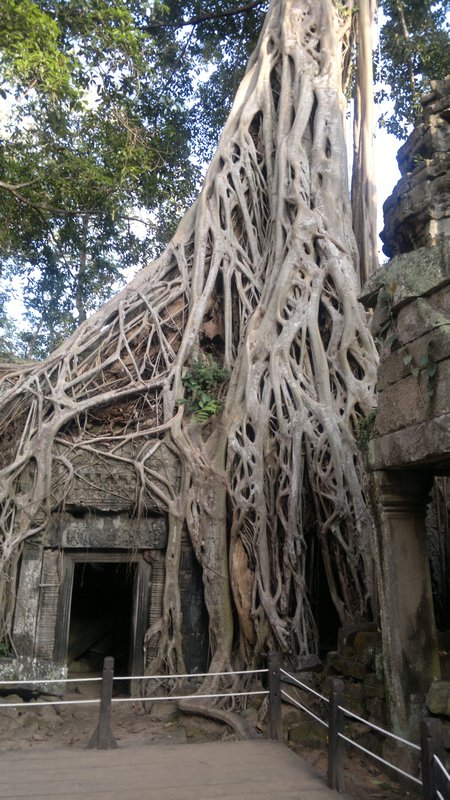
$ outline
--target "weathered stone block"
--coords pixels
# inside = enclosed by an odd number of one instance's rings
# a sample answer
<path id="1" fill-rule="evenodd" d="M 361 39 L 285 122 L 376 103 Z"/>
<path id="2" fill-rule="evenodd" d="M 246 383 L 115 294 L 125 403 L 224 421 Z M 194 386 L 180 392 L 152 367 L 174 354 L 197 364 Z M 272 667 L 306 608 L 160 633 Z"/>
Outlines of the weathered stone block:
<path id="1" fill-rule="evenodd" d="M 409 137 L 407 142 L 400 148 L 397 156 L 397 160 L 401 174 L 405 175 L 409 173 L 413 173 L 421 167 L 426 159 L 430 159 L 436 154 L 440 155 L 448 153 L 448 127 L 442 117 L 434 115 L 420 124 L 415 128 Z M 420 159 L 415 157 L 420 154 Z"/>
<path id="2" fill-rule="evenodd" d="M 342 657 L 338 654 L 333 655 L 330 659 L 330 653 L 327 660 L 330 666 L 337 672 L 346 677 L 349 677 L 358 680 L 363 680 L 367 673 L 366 665 L 355 659 Z"/>
<path id="3" fill-rule="evenodd" d="M 355 634 L 353 641 L 353 646 L 356 658 L 361 661 L 368 663 L 372 662 L 376 651 L 381 649 L 382 644 L 380 631 L 361 631 Z"/>
<path id="4" fill-rule="evenodd" d="M 396 346 L 388 355 L 382 353 L 377 378 L 377 387 L 379 392 L 412 374 L 411 369 L 420 368 L 421 362 L 428 354 L 431 361 L 437 364 L 446 359 L 450 359 L 450 318 L 449 322 L 417 338 L 411 342 L 406 342 L 402 332 L 402 347 Z M 412 357 L 408 364 L 404 362 Z"/>
<path id="5" fill-rule="evenodd" d="M 450 722 L 447 722 L 445 719 L 442 723 L 443 733 L 443 741 L 444 747 L 446 750 L 450 750 Z"/>
<path id="6" fill-rule="evenodd" d="M 338 652 L 343 656 L 343 648 L 353 648 L 355 637 L 360 633 L 365 633 L 372 634 L 377 632 L 377 626 L 375 623 L 364 621 L 366 622 L 355 623 L 343 626 L 338 631 Z"/>
<path id="7" fill-rule="evenodd" d="M 450 226 L 450 206 L 449 133 L 450 81 L 448 78 L 433 87 L 433 91 L 423 100 L 423 113 L 412 132 L 398 154 L 398 161 L 402 177 L 395 187 L 392 195 L 384 204 L 385 226 L 380 238 L 385 242 L 384 252 L 390 256 L 396 253 L 409 251 L 418 247 L 431 244 L 441 237 L 449 234 Z"/>
<path id="8" fill-rule="evenodd" d="M 386 703 L 384 699 L 376 697 L 365 698 L 365 707 L 370 720 L 380 725 L 386 724 Z"/>
<path id="9" fill-rule="evenodd" d="M 90 457 L 84 452 L 75 455 L 63 448 L 60 453 L 71 461 L 74 471 L 74 477 L 70 491 L 65 500 L 65 506 L 68 510 L 72 508 L 121 512 L 135 508 L 136 494 L 139 487 L 136 471 L 132 462 L 136 454 L 130 445 L 130 463 L 115 463 L 113 458 L 98 459 L 98 455 Z M 179 462 L 163 442 L 155 454 L 147 460 L 146 467 L 162 475 L 176 492 L 179 485 L 180 475 Z M 158 508 L 154 498 L 147 493 L 143 499 L 148 510 L 158 512 Z M 56 468 L 55 475 L 55 485 L 58 484 L 59 476 Z M 166 492 L 166 487 L 161 483 L 160 489 Z"/>
<path id="10" fill-rule="evenodd" d="M 450 653 L 441 653 L 440 656 L 441 674 L 442 680 L 450 680 Z"/>
<path id="11" fill-rule="evenodd" d="M 450 449 L 450 414 L 446 414 L 428 421 L 409 426 L 403 430 L 376 437 L 369 444 L 369 458 L 372 469 L 397 468 L 429 463 L 437 469 L 441 465 L 448 465 L 448 453 Z"/>
<path id="12" fill-rule="evenodd" d="M 360 710 L 361 703 L 363 698 L 363 685 L 359 682 L 346 682 L 344 686 L 343 697 L 344 695 L 344 701 L 356 714 L 358 709 Z"/>
<path id="13" fill-rule="evenodd" d="M 301 746 L 309 748 L 318 748 L 323 747 L 326 742 L 327 738 L 326 730 L 317 724 L 312 724 L 306 721 L 301 721 L 293 724 L 289 727 L 288 734 L 288 741 L 295 746 Z"/>
<path id="14" fill-rule="evenodd" d="M 450 681 L 444 681 L 435 681 L 432 683 L 426 696 L 426 705 L 431 714 L 436 714 L 450 716 Z"/>
<path id="15" fill-rule="evenodd" d="M 413 302 L 408 303 L 400 308 L 397 316 L 396 331 L 399 335 L 400 341 L 405 345 L 428 333 L 436 333 L 439 328 L 449 324 L 450 320 L 448 312 L 442 309 L 432 302 L 433 294 L 429 297 L 419 297 Z M 439 297 L 442 301 L 442 294 L 439 293 Z M 450 287 L 446 290 L 450 293 Z"/>
<path id="16" fill-rule="evenodd" d="M 379 395 L 379 407 L 375 425 L 375 436 L 383 436 L 394 431 L 398 431 L 428 420 L 450 413 L 450 393 L 448 389 L 450 382 L 450 360 L 446 360 L 437 365 L 437 371 L 434 381 L 434 391 L 432 397 L 428 396 L 427 379 L 423 369 L 417 378 L 413 375 L 409 375 L 393 385 L 387 386 Z"/>
<path id="17" fill-rule="evenodd" d="M 363 693 L 366 698 L 372 698 L 385 699 L 385 689 L 384 682 L 378 678 L 376 674 L 368 674 L 364 679 L 362 689 Z"/>
<path id="18" fill-rule="evenodd" d="M 445 239 L 432 247 L 421 247 L 412 252 L 396 256 L 387 264 L 382 266 L 367 282 L 362 289 L 360 299 L 366 308 L 372 308 L 376 306 L 378 294 L 381 288 L 386 286 L 390 294 L 390 305 L 393 312 L 408 302 L 437 292 L 440 288 L 447 285 L 450 280 L 450 239 Z"/>

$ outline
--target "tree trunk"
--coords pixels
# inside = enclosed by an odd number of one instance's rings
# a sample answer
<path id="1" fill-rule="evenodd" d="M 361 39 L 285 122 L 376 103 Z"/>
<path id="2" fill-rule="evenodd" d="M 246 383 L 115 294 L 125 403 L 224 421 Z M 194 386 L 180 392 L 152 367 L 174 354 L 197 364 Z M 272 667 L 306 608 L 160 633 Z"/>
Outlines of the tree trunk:
<path id="1" fill-rule="evenodd" d="M 358 246 L 360 258 L 359 272 L 361 286 L 365 283 L 373 272 L 378 269 L 377 242 L 377 214 L 376 187 L 373 156 L 374 122 L 374 104 L 372 34 L 375 6 L 374 0 L 361 0 L 359 7 L 358 30 L 357 78 L 354 97 L 354 111 L 352 193 L 353 226 Z"/>
<path id="2" fill-rule="evenodd" d="M 3 500 L 13 510 L 21 504 L 25 474 L 34 474 L 33 501 L 40 527 L 69 494 L 80 456 L 87 451 L 110 468 L 134 464 L 140 510 L 155 503 L 169 515 L 170 528 L 162 618 L 149 633 L 159 635 L 158 654 L 151 667 L 175 671 L 182 666 L 178 563 L 183 527 L 187 527 L 202 570 L 210 622 L 212 669 L 225 670 L 233 663 L 255 664 L 262 652 L 277 646 L 295 663 L 305 654 L 317 650 L 317 630 L 311 607 L 308 552 L 320 543 L 332 597 L 342 621 L 369 615 L 372 586 L 372 523 L 361 487 L 362 466 L 355 440 L 359 422 L 373 406 L 377 356 L 357 297 L 357 249 L 352 229 L 343 123 L 342 71 L 348 26 L 330 0 L 272 0 L 257 49 L 251 59 L 196 204 L 184 218 L 166 252 L 85 323 L 47 361 L 5 381 L 1 413 L 8 452 L 3 473 Z M 200 422 L 190 406 L 179 404 L 193 363 L 210 353 L 230 374 L 222 389 L 223 410 Z M 163 443 L 179 464 L 179 485 L 168 481 L 157 460 Z M 19 541 L 35 530 L 36 524 L 14 540 L 13 514 L 2 515 L 3 544 Z"/>

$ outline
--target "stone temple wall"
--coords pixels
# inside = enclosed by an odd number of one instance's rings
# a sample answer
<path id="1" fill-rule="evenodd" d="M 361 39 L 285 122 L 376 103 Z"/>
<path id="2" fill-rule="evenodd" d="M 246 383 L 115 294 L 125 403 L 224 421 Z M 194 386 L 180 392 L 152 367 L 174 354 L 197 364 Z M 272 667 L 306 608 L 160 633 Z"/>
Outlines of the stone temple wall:
<path id="1" fill-rule="evenodd" d="M 398 733 L 417 738 L 420 719 L 427 713 L 442 708 L 441 665 L 433 604 L 431 579 L 426 546 L 427 536 L 425 515 L 435 477 L 450 475 L 450 83 L 449 79 L 432 84 L 432 92 L 423 99 L 423 113 L 415 129 L 399 152 L 398 160 L 402 176 L 385 206 L 384 251 L 392 259 L 373 276 L 363 290 L 362 302 L 373 311 L 372 326 L 380 351 L 378 378 L 378 408 L 368 449 L 368 462 L 371 469 L 377 526 L 377 561 L 385 680 L 391 724 Z"/>

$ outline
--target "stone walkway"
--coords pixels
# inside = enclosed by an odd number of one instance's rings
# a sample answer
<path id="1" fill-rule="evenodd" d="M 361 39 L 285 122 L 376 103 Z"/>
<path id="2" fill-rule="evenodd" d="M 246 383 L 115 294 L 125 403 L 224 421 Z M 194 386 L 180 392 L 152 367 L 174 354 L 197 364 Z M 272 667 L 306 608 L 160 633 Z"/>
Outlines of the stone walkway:
<path id="1" fill-rule="evenodd" d="M 267 741 L 243 741 L 239 742 L 212 742 L 204 744 L 169 745 L 141 747 L 122 747 L 115 750 L 103 751 L 72 749 L 57 750 L 39 749 L 3 752 L 0 756 L 0 798 L 9 800 L 42 798 L 48 800 L 146 800 L 262 800 L 344 800 L 344 795 L 330 791 L 322 780 L 314 775 L 303 761 L 283 745 Z"/>

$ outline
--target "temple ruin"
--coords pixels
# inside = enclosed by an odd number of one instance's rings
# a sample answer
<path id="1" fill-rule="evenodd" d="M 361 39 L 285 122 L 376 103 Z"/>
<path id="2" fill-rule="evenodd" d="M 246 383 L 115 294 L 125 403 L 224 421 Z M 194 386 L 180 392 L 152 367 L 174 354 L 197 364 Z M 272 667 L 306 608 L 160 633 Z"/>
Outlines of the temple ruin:
<path id="1" fill-rule="evenodd" d="M 374 505 L 377 510 L 380 604 L 386 688 L 392 724 L 396 730 L 417 738 L 418 723 L 425 710 L 425 695 L 441 676 L 441 671 L 427 547 L 426 514 L 435 477 L 450 475 L 450 136 L 450 79 L 433 84 L 432 92 L 422 99 L 423 114 L 413 132 L 398 153 L 398 161 L 402 176 L 384 207 L 385 227 L 382 236 L 385 252 L 393 258 L 381 268 L 364 289 L 365 306 L 374 308 L 373 331 L 382 346 L 377 384 L 378 408 L 369 449 L 369 460 L 375 484 Z M 430 710 L 438 710 L 435 702 Z"/>

